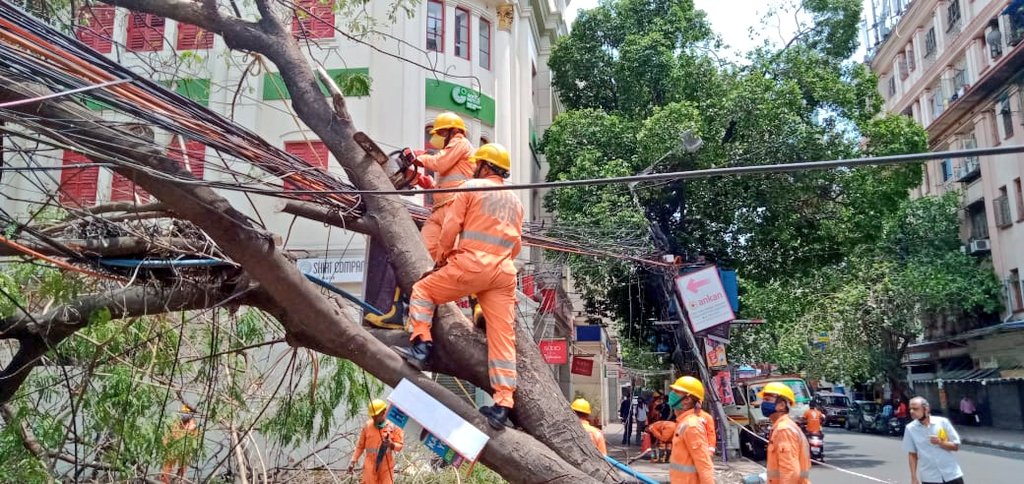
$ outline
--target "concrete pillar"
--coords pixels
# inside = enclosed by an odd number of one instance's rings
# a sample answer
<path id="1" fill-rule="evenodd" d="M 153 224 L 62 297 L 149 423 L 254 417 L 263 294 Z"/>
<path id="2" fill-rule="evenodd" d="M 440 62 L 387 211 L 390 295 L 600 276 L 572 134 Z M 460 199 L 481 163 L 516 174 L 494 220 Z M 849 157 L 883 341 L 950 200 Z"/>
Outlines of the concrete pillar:
<path id="1" fill-rule="evenodd" d="M 511 31 L 502 30 L 501 26 L 502 20 L 499 5 L 499 15 L 498 28 L 495 29 L 494 50 L 493 56 L 495 79 L 496 80 L 494 141 L 514 149 L 512 127 L 514 108 L 512 101 L 512 91 L 514 81 L 512 67 L 512 50 L 516 44 L 514 37 L 514 14 L 512 20 Z"/>
<path id="2" fill-rule="evenodd" d="M 982 52 L 982 42 L 976 38 L 970 41 L 966 50 L 966 60 L 965 64 L 967 71 L 967 82 L 973 85 L 978 79 L 983 67 L 984 58 L 980 55 Z"/>

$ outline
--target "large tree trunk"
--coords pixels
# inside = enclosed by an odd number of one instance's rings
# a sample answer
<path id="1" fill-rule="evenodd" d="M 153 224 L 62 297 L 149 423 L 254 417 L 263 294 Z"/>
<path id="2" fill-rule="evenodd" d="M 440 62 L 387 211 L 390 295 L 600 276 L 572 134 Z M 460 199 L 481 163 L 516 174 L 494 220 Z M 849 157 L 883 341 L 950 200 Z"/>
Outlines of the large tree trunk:
<path id="1" fill-rule="evenodd" d="M 267 296 L 260 306 L 280 316 L 291 344 L 304 346 L 331 355 L 351 360 L 387 384 L 394 386 L 402 379 L 408 379 L 491 436 L 481 460 L 512 482 L 580 482 L 615 479 L 569 412 L 529 337 L 520 337 L 520 386 L 517 417 L 525 429 L 545 438 L 543 443 L 515 430 L 491 431 L 475 408 L 415 370 L 323 296 L 274 245 L 272 236 L 253 228 L 246 218 L 209 188 L 170 182 L 127 167 L 116 169 L 168 205 L 174 211 L 203 229 L 229 257 L 240 264 L 262 287 Z M 14 109 L 44 119 L 41 124 L 69 133 L 84 148 L 115 153 L 151 169 L 188 176 L 156 147 L 135 143 L 125 132 L 111 128 L 83 108 L 66 102 L 47 101 L 18 106 Z M 442 308 L 437 326 L 439 366 L 451 369 L 452 375 L 482 383 L 485 349 L 482 338 L 469 327 L 462 316 L 450 307 Z M 382 239 L 396 241 L 418 240 L 416 229 L 401 203 L 379 203 L 385 197 L 370 197 L 379 201 L 369 206 L 378 208 L 392 218 L 381 217 Z M 0 77 L 0 101 L 23 100 L 51 92 L 46 89 Z M 427 267 L 425 250 L 418 244 L 406 244 L 400 251 L 412 265 Z M 376 164 L 366 164 L 371 186 L 379 187 L 387 179 Z M 405 282 L 414 278 L 408 267 L 398 266 L 399 274 Z M 400 217 L 391 206 L 403 209 Z M 561 442 L 565 447 L 550 447 Z M 404 233 L 396 227 L 408 227 Z"/>
<path id="2" fill-rule="evenodd" d="M 178 0 L 102 0 L 108 3 L 157 14 L 196 25 L 221 35 L 230 47 L 255 51 L 265 55 L 277 66 L 299 117 L 327 146 L 349 175 L 352 182 L 361 189 L 383 191 L 394 188 L 379 165 L 356 145 L 351 137 L 356 130 L 343 102 L 330 104 L 319 88 L 310 64 L 290 32 L 289 25 L 273 15 L 267 0 L 255 0 L 261 17 L 257 25 L 217 12 L 215 1 L 205 0 L 201 3 Z M 560 394 L 559 388 L 542 361 L 532 338 L 523 338 L 519 332 L 517 351 L 519 355 L 518 370 L 522 374 L 516 396 L 515 422 L 578 470 L 600 478 L 607 476 L 609 467 L 593 447 Z M 397 278 L 402 286 L 409 289 L 433 264 L 423 244 L 408 242 L 420 240 L 419 232 L 399 198 L 392 196 L 364 196 L 368 217 L 378 229 L 375 235 L 388 248 Z M 450 309 L 435 319 L 435 343 L 444 360 L 463 373 L 470 367 L 486 375 L 485 345 L 465 346 L 466 319 L 449 304 Z M 470 355 L 478 365 L 471 367 L 460 364 L 458 355 Z M 486 378 L 466 378 L 484 388 L 490 388 Z M 264 280 L 254 273 L 254 277 L 264 284 Z M 292 269 L 298 280 L 303 277 Z"/>

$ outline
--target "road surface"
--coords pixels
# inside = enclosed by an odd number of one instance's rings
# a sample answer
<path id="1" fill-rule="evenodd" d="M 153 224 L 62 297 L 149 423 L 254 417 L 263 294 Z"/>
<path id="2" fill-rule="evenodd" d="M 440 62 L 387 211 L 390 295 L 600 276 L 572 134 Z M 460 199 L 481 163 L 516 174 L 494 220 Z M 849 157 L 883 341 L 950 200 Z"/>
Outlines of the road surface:
<path id="1" fill-rule="evenodd" d="M 825 432 L 826 463 L 892 483 L 909 484 L 909 469 L 906 452 L 902 450 L 902 442 L 899 438 L 879 435 L 850 432 L 836 428 L 827 428 Z M 1024 454 L 966 445 L 955 455 L 965 475 L 965 482 L 971 484 L 1024 483 Z M 876 482 L 817 465 L 812 465 L 811 482 L 833 484 L 865 484 Z"/>

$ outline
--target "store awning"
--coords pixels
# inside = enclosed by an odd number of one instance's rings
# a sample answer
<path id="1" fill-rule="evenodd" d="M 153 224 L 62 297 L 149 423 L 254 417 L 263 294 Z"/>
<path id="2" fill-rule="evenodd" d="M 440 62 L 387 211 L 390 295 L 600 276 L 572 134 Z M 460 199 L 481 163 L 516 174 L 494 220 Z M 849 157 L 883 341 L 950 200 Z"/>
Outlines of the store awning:
<path id="1" fill-rule="evenodd" d="M 935 377 L 921 380 L 915 380 L 914 383 L 935 383 L 941 381 L 944 383 L 979 383 L 983 382 L 990 383 L 1009 381 L 1024 380 L 1024 376 L 1012 376 L 1004 377 L 1000 375 L 1003 370 L 996 368 L 988 369 L 972 369 L 948 371 L 938 373 Z"/>

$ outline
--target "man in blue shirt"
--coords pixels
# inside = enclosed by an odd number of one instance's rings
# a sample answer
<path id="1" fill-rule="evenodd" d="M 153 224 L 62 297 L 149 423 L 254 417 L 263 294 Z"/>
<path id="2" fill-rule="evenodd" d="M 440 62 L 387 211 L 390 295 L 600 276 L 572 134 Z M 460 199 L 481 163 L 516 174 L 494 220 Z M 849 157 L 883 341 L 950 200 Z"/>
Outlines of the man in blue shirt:
<path id="1" fill-rule="evenodd" d="M 959 435 L 948 419 L 930 415 L 929 403 L 922 397 L 915 397 L 910 400 L 910 413 L 913 420 L 906 426 L 903 441 L 903 449 L 908 452 L 911 475 L 911 484 L 964 484 L 963 474 L 953 454 L 959 450 L 960 442 Z"/>

